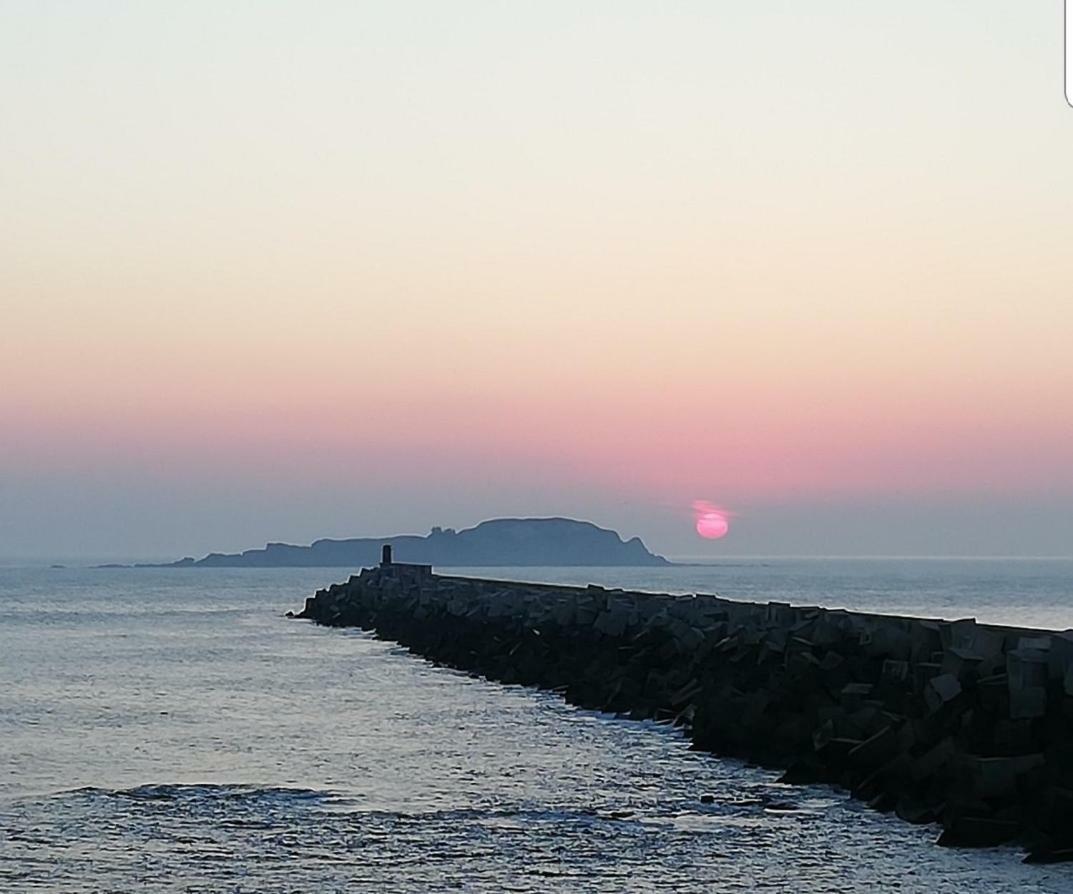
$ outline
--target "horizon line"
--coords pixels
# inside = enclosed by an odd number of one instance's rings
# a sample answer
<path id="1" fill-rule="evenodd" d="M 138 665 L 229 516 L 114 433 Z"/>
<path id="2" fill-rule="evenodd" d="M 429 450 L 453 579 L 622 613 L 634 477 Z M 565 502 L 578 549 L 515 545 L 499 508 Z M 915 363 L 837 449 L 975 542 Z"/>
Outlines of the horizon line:
<path id="1" fill-rule="evenodd" d="M 1058 555 L 934 554 L 813 554 L 791 553 L 737 553 L 715 557 L 695 555 L 662 555 L 672 564 L 715 567 L 728 561 L 786 560 L 813 561 L 825 560 L 854 561 L 885 560 L 926 561 L 1073 561 L 1073 554 Z M 0 556 L 0 567 L 37 567 L 52 564 L 62 564 L 71 569 L 92 568 L 104 563 L 169 563 L 179 560 L 169 557 L 146 555 L 120 555 L 88 556 L 38 555 L 34 556 Z M 654 566 L 613 565 L 580 566 L 531 566 L 536 567 L 549 567 L 650 568 Z M 255 569 L 268 571 L 293 568 L 338 567 L 342 566 L 281 566 L 261 566 Z M 442 564 L 435 567 L 450 568 L 472 567 L 465 565 L 452 565 Z M 492 567 L 529 567 L 506 564 Z"/>

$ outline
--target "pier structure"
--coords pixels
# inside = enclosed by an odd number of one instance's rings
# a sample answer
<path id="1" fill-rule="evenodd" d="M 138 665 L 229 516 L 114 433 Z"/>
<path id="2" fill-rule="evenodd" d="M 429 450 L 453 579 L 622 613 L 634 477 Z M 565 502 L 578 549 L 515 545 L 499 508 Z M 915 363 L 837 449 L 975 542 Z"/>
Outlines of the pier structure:
<path id="1" fill-rule="evenodd" d="M 786 783 L 834 783 L 878 810 L 894 812 L 905 821 L 940 825 L 940 845 L 978 847 L 1018 842 L 1033 862 L 1073 859 L 1073 633 L 980 624 L 973 619 L 945 620 L 890 616 L 777 602 L 747 603 L 706 595 L 676 595 L 441 576 L 426 565 L 395 563 L 386 549 L 383 563 L 310 596 L 299 616 L 325 625 L 361 627 L 436 662 L 500 681 L 554 690 L 575 705 L 639 719 L 652 718 L 681 726 L 696 748 L 782 770 Z"/>

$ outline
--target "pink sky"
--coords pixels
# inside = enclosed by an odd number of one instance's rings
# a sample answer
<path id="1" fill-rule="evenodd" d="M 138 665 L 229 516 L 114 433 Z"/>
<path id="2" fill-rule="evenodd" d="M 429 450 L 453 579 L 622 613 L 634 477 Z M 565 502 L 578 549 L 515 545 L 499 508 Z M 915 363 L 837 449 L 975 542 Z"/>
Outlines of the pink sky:
<path id="1" fill-rule="evenodd" d="M 909 2 L 894 18 L 876 9 L 787 10 L 779 28 L 762 11 L 688 3 L 667 11 L 628 1 L 604 8 L 477 5 L 465 24 L 444 11 L 422 18 L 416 6 L 328 4 L 314 17 L 297 4 L 218 15 L 204 8 L 177 11 L 166 31 L 137 3 L 104 17 L 43 3 L 21 10 L 0 45 L 14 72 L 0 87 L 11 127 L 0 144 L 6 211 L 0 218 L 0 488 L 0 553 L 180 553 L 258 545 L 263 540 L 457 525 L 504 513 L 588 516 L 679 555 L 696 547 L 690 505 L 701 498 L 741 513 L 720 551 L 903 550 L 1054 551 L 1073 537 L 1063 502 L 1073 496 L 1073 311 L 1069 208 L 1073 208 L 1073 114 L 1056 88 L 1061 45 L 1051 9 L 1012 9 L 999 1 L 978 3 L 971 23 L 952 5 Z M 980 515 L 1006 515 L 1017 536 L 977 535 Z"/>

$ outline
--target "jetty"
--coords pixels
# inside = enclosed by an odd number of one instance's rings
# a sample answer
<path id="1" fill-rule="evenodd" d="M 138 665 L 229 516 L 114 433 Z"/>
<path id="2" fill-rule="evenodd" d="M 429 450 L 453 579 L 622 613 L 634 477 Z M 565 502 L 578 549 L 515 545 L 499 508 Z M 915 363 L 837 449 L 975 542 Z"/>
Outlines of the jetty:
<path id="1" fill-rule="evenodd" d="M 895 813 L 907 822 L 937 824 L 940 845 L 967 847 L 1019 844 L 1033 863 L 1073 859 L 1073 633 L 976 623 L 975 619 L 945 620 L 891 616 L 775 602 L 749 603 L 707 595 L 676 595 L 443 576 L 427 565 L 394 563 L 388 546 L 380 564 L 314 594 L 297 616 L 323 625 L 360 627 L 433 661 L 499 681 L 552 690 L 579 707 L 678 724 L 698 749 L 782 770 L 785 783 L 826 783 L 841 787 L 878 810 Z"/>

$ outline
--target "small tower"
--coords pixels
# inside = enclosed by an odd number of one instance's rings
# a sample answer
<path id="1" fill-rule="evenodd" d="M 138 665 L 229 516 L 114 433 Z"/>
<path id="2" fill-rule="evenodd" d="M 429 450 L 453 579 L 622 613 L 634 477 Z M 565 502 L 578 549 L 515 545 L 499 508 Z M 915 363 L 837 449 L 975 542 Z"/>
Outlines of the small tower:
<path id="1" fill-rule="evenodd" d="M 384 544 L 382 547 L 381 566 L 390 566 L 393 564 L 392 555 L 392 548 L 391 544 Z"/>

